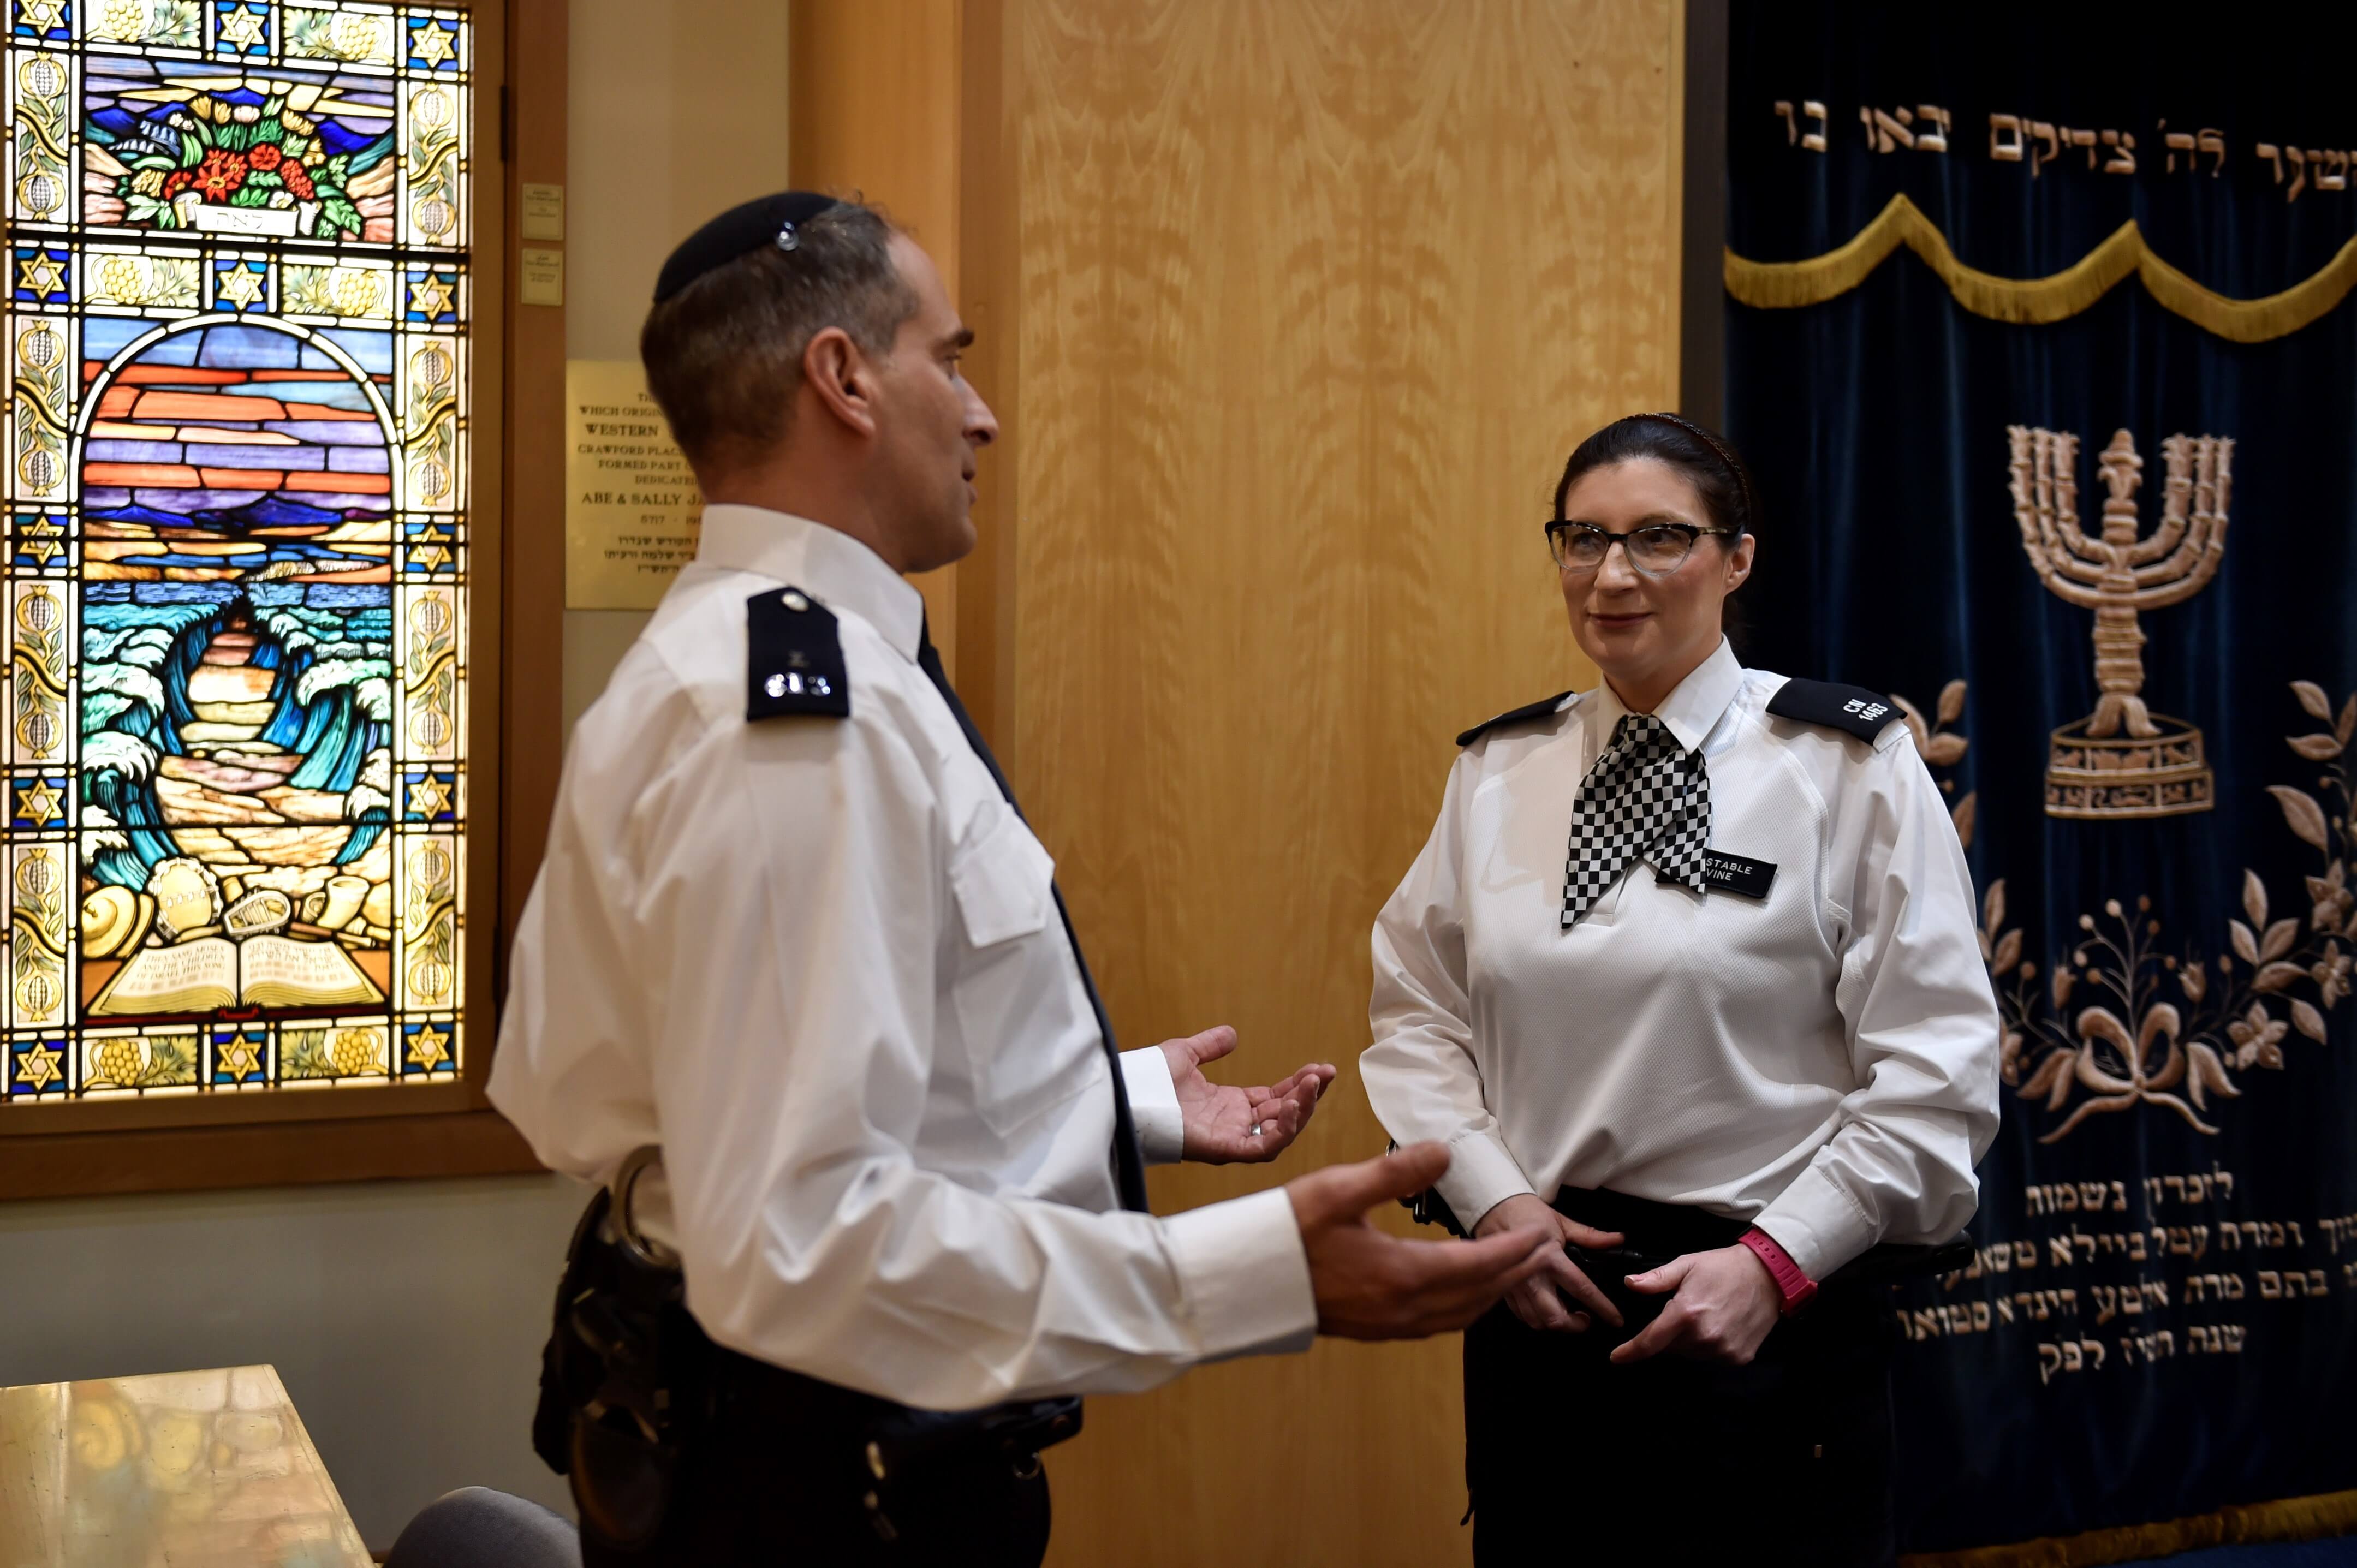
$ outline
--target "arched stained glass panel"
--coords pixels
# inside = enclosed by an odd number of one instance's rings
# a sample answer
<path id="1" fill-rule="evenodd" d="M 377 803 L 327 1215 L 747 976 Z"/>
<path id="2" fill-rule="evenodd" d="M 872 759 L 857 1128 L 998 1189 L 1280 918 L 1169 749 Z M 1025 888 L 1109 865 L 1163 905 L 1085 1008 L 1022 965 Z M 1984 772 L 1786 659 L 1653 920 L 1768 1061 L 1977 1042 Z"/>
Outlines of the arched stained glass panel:
<path id="1" fill-rule="evenodd" d="M 6 513 L 0 580 L 0 850 L 2 1101 L 253 1092 L 452 1080 L 462 1058 L 469 273 L 468 192 L 473 36 L 464 11 L 316 0 L 0 0 L 9 6 L 5 89 L 7 124 Z"/>

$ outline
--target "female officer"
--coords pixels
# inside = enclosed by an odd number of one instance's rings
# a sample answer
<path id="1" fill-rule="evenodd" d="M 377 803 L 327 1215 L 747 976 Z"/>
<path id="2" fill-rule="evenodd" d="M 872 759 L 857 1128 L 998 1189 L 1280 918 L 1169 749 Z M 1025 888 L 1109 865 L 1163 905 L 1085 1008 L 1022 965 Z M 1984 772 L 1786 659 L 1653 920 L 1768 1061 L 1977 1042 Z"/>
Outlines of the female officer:
<path id="1" fill-rule="evenodd" d="M 1434 831 L 1373 929 L 1372 1043 L 1361 1062 L 1373 1108 L 1395 1140 L 1445 1140 L 1453 1160 L 1436 1194 L 1476 1235 L 1545 1220 L 1566 1240 L 1566 1254 L 1466 1334 L 1468 1470 L 1480 1563 L 1587 1560 L 1882 1563 L 1891 1556 L 1887 1310 L 1850 1265 L 1879 1243 L 1943 1241 L 1975 1212 L 1975 1165 L 1996 1127 L 1997 1013 L 1977 947 L 1968 870 L 1943 800 L 1886 698 L 1744 668 L 1722 635 L 1723 601 L 1750 573 L 1756 517 L 1749 476 L 1726 442 L 1674 414 L 1640 414 L 1598 430 L 1568 459 L 1546 530 L 1576 641 L 1601 671 L 1603 683 L 1504 714 L 1463 735 Z"/>

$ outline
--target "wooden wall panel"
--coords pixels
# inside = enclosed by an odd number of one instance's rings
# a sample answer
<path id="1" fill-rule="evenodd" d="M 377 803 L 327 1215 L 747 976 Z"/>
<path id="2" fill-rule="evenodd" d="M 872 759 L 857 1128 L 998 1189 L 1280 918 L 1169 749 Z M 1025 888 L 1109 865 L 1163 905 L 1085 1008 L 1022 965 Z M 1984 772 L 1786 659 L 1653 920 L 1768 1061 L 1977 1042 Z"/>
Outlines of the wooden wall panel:
<path id="1" fill-rule="evenodd" d="M 960 105 L 963 0 L 796 0 L 790 13 L 789 165 L 793 187 L 857 197 L 881 206 L 929 252 L 953 301 L 959 298 Z M 952 678 L 958 675 L 958 568 L 952 565 L 914 579 L 925 597 L 931 631 Z"/>
<path id="2" fill-rule="evenodd" d="M 1163 1171 L 1154 1191 L 1166 1213 L 1383 1146 L 1354 1069 L 1365 1036 L 1370 921 L 1428 831 L 1458 727 L 1580 680 L 1540 529 L 1569 445 L 1612 415 L 1674 403 L 1677 364 L 1677 6 L 1656 0 L 1003 0 L 1003 84 L 1015 180 L 996 197 L 1017 215 L 1011 277 L 966 277 L 966 296 L 1012 299 L 1014 579 L 1001 719 L 1022 798 L 1049 846 L 1126 1045 L 1228 1020 L 1243 1033 L 1234 1075 L 1259 1079 L 1316 1056 L 1344 1068 L 1312 1137 L 1275 1171 Z M 1055 1454 L 1058 1563 L 1439 1563 L 1467 1559 L 1454 1341 L 1411 1347 L 1322 1346 L 1309 1357 L 1211 1368 L 1148 1396 L 1092 1401 L 1087 1436 Z"/>

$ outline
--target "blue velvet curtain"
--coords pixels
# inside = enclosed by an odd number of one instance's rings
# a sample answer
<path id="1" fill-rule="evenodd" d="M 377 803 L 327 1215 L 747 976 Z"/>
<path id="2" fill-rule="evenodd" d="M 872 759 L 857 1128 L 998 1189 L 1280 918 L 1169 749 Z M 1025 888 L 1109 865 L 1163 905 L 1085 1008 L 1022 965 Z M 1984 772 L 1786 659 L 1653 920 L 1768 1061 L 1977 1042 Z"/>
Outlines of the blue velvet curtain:
<path id="1" fill-rule="evenodd" d="M 2357 1011 L 2344 998 L 2352 940 L 2346 760 L 2357 669 L 2357 303 L 2267 341 L 2233 342 L 2164 307 L 2132 276 L 2065 320 L 2025 326 L 1969 312 L 1929 264 L 1902 249 L 1846 293 L 1797 308 L 1727 305 L 1727 430 L 1755 468 L 1764 510 L 1746 660 L 1903 696 L 1921 713 L 1920 743 L 1962 817 L 1978 887 L 2002 889 L 1985 932 L 2008 1026 L 2004 1129 L 1986 1163 L 1971 1273 L 1897 1293 L 1902 1542 L 1917 1552 L 2194 1516 L 2225 1505 L 2357 1488 Z M 1905 192 L 1969 267 L 2013 280 L 2062 273 L 2132 217 L 2157 254 L 2208 289 L 2242 300 L 2288 289 L 2325 269 L 2357 231 L 2348 73 L 2357 56 L 2357 7 L 2220 12 L 1742 4 L 1733 8 L 1728 114 L 1729 250 L 1750 262 L 1795 262 L 1833 252 Z M 2125 430 L 2142 463 L 2134 526 L 2147 540 L 2164 526 L 2170 436 L 2232 438 L 2231 485 L 2213 576 L 2183 547 L 2127 562 L 2152 736 L 2086 735 L 2098 708 L 2094 609 L 2040 581 L 2013 495 L 2016 427 L 2073 434 L 2080 533 L 2103 530 L 2102 451 Z M 2135 803 L 2196 801 L 2207 766 L 2207 809 L 2138 815 Z M 2097 808 L 2092 816 L 2050 811 L 2049 789 Z M 2072 768 L 2107 764 L 2090 798 Z"/>

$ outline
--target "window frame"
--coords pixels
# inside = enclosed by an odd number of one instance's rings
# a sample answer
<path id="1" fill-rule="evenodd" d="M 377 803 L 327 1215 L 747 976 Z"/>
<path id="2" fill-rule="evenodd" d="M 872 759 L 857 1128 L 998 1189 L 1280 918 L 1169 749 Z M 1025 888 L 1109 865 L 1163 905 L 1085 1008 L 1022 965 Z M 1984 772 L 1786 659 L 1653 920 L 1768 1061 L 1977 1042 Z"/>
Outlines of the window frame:
<path id="1" fill-rule="evenodd" d="M 521 184 L 565 182 L 566 22 L 565 0 L 435 0 L 471 13 L 477 48 L 473 139 L 471 424 L 468 878 L 465 941 L 467 1045 L 459 1075 L 449 1082 L 0 1106 L 0 1199 L 537 1171 L 542 1167 L 521 1135 L 490 1107 L 487 1095 L 509 944 L 541 856 L 560 762 L 563 602 L 563 529 L 564 308 L 517 304 Z"/>

